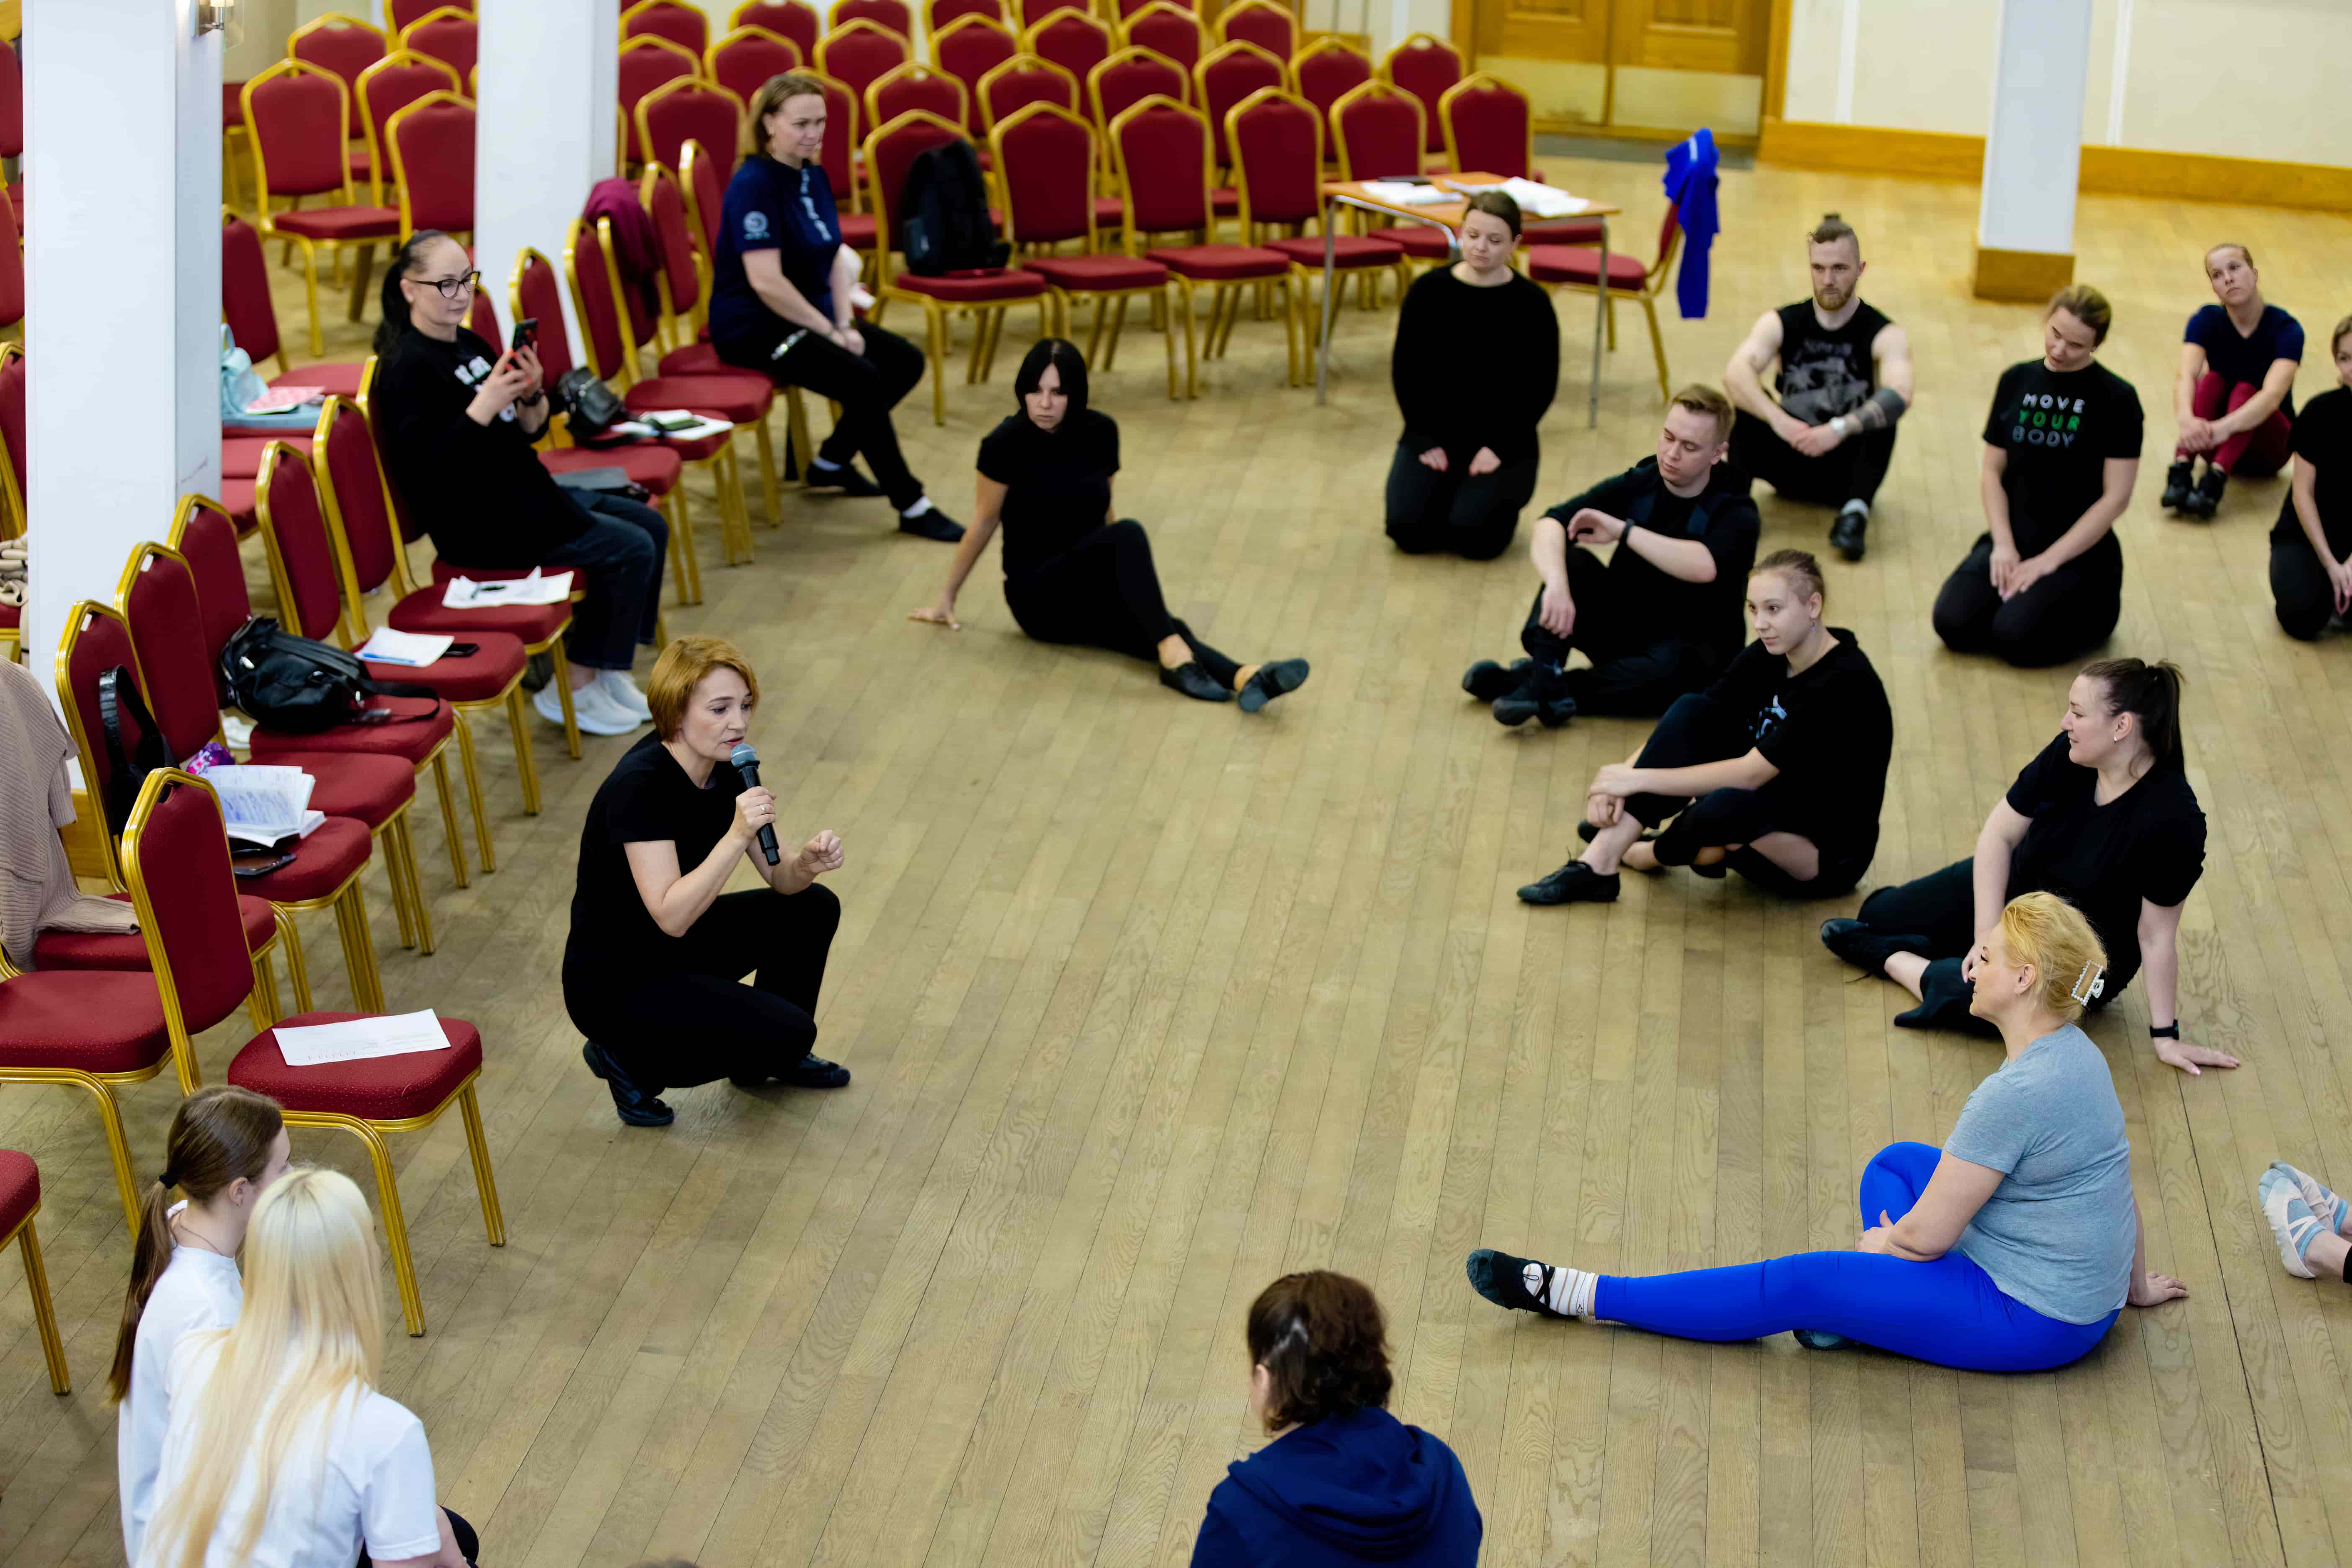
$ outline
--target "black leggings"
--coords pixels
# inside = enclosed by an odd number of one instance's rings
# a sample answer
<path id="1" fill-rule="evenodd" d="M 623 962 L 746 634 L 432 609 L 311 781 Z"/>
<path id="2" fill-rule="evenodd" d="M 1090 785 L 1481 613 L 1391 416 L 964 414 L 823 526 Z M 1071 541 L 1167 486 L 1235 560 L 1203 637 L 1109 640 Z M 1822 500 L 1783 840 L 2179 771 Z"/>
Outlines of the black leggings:
<path id="1" fill-rule="evenodd" d="M 1158 663 L 1158 646 L 1171 634 L 1182 638 L 1204 670 L 1222 686 L 1233 688 L 1239 666 L 1233 659 L 1199 639 L 1183 622 L 1168 613 L 1143 525 L 1124 518 L 1095 531 L 1062 554 L 1004 583 L 1006 603 L 1024 634 L 1040 642 L 1097 647 Z"/>
<path id="2" fill-rule="evenodd" d="M 789 896 L 764 888 L 721 894 L 687 933 L 691 968 L 619 980 L 565 973 L 566 1009 L 581 1033 L 602 1045 L 622 1069 L 649 1092 L 701 1084 L 725 1077 L 781 1076 L 812 1050 L 817 1032 L 813 1016 L 840 912 L 838 897 L 819 882 Z M 756 969 L 752 985 L 740 979 Z"/>
<path id="3" fill-rule="evenodd" d="M 890 412 L 921 380 L 927 364 L 922 350 L 869 321 L 856 323 L 866 350 L 862 357 L 823 336 L 776 317 L 772 327 L 752 336 L 713 341 L 719 355 L 726 363 L 766 374 L 780 386 L 796 385 L 841 404 L 842 415 L 816 455 L 826 463 L 845 465 L 863 454 L 877 483 L 901 511 L 924 496 L 924 484 L 909 471 L 899 447 Z M 778 359 L 774 351 L 797 333 L 799 340 Z"/>
<path id="4" fill-rule="evenodd" d="M 1902 884 L 1877 889 L 1864 900 L 1855 917 L 1877 934 L 1923 937 L 1928 965 L 1921 979 L 1922 1005 L 1905 1018 L 1918 1026 L 1958 1030 L 1993 1038 L 1999 1031 L 1968 1011 L 1974 984 L 1962 975 L 1963 960 L 1976 941 L 1973 858 L 1963 858 L 1934 872 Z M 2119 973 L 2110 971 L 2105 991 L 2085 1010 L 2095 1012 L 2121 993 L 2136 972 L 2136 963 Z M 2011 898 L 2029 889 L 2012 889 Z M 2110 950 L 2110 963 L 2120 957 Z"/>
<path id="5" fill-rule="evenodd" d="M 1818 457 L 1806 457 L 1784 441 L 1765 420 L 1743 410 L 1737 415 L 1730 442 L 1729 462 L 1753 479 L 1767 482 L 1783 499 L 1836 506 L 1851 499 L 1872 502 L 1889 468 L 1896 433 L 1895 426 L 1849 435 L 1829 452 Z"/>
<path id="6" fill-rule="evenodd" d="M 1649 827 L 1671 821 L 1653 845 L 1660 865 L 1688 865 L 1701 849 L 1740 844 L 1725 864 L 1763 890 L 1791 898 L 1828 897 L 1851 889 L 1868 865 L 1868 857 L 1845 854 L 1786 824 L 1802 818 L 1790 811 L 1790 793 L 1784 779 L 1775 779 L 1756 789 L 1720 788 L 1695 799 L 1644 794 L 1627 798 L 1625 811 Z M 1691 766 L 1740 756 L 1751 748 L 1748 723 L 1738 712 L 1695 692 L 1675 700 L 1636 759 L 1636 766 L 1661 769 Z M 1750 847 L 1755 839 L 1774 832 L 1790 832 L 1815 843 L 1820 865 L 1812 879 L 1799 879 Z"/>
<path id="7" fill-rule="evenodd" d="M 2326 570 L 2306 538 L 2273 541 L 2268 569 L 2277 620 L 2288 636 L 2305 641 L 2317 639 L 2336 614 L 2334 590 Z"/>
<path id="8" fill-rule="evenodd" d="M 2047 667 L 2075 658 L 2105 642 L 2119 620 L 2124 561 L 2113 533 L 2005 602 L 1991 584 L 1989 568 L 1994 545 L 1990 531 L 1983 533 L 1940 589 L 1932 612 L 1933 629 L 1948 648 L 1958 653 L 1990 653 L 2021 668 Z"/>
<path id="9" fill-rule="evenodd" d="M 1471 478 L 1467 468 L 1477 448 L 1458 452 L 1448 449 L 1448 469 L 1442 474 L 1421 462 L 1417 452 L 1400 443 L 1394 456 L 1386 486 L 1386 532 L 1399 549 L 1410 553 L 1451 552 L 1471 559 L 1492 560 L 1510 546 L 1519 515 L 1533 497 L 1539 462 L 1534 458 L 1506 463 L 1492 473 Z"/>
<path id="10" fill-rule="evenodd" d="M 1718 662 L 1713 647 L 1657 626 L 1643 613 L 1625 613 L 1622 596 L 1612 588 L 1606 565 L 1588 549 L 1572 545 L 1566 552 L 1570 592 L 1577 609 L 1571 633 L 1564 638 L 1551 633 L 1539 623 L 1543 590 L 1538 589 L 1522 630 L 1521 644 L 1532 660 L 1555 671 L 1563 670 L 1570 649 L 1582 649 L 1592 668 L 1565 671 L 1564 681 L 1580 714 L 1649 717 L 1662 714 L 1677 698 L 1707 686 Z"/>

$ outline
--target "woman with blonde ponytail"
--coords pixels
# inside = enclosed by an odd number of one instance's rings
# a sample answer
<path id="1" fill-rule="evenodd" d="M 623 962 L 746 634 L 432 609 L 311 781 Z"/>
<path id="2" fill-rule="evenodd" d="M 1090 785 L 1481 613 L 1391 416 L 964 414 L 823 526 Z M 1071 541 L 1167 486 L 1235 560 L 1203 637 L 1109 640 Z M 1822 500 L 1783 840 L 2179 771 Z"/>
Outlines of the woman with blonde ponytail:
<path id="1" fill-rule="evenodd" d="M 118 1428 L 119 1496 L 127 1561 L 138 1562 L 142 1536 L 152 1512 L 167 1420 L 165 1371 L 174 1345 L 189 1332 L 226 1328 L 237 1321 L 243 1297 L 236 1258 L 258 1197 L 288 1170 L 290 1150 L 279 1106 L 266 1097 L 244 1089 L 216 1085 L 182 1100 L 169 1132 L 165 1168 L 148 1187 L 110 1382 L 110 1396 L 121 1405 Z M 186 1194 L 184 1203 L 171 1204 L 173 1188 Z"/>
<path id="2" fill-rule="evenodd" d="M 155 1510 L 134 1568 L 351 1568 L 363 1552 L 377 1568 L 467 1568 L 473 1532 L 436 1506 L 431 1455 L 420 1420 L 376 1390 L 383 1336 L 380 1274 L 371 1216 L 358 1187 L 338 1172 L 297 1170 L 261 1195 L 247 1232 L 246 1304 L 234 1327 L 187 1335 L 171 1355 L 167 1375 L 171 1409 Z"/>

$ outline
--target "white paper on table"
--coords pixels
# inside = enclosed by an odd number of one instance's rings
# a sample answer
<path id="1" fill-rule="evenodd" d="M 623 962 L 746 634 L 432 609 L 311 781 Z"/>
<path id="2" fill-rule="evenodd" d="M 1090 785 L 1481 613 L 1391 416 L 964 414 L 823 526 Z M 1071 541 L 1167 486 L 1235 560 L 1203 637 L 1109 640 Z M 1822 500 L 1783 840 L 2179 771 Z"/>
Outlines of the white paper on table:
<path id="1" fill-rule="evenodd" d="M 1467 194 L 1498 191 L 1510 195 L 1527 216 L 1543 219 L 1569 216 L 1582 213 L 1591 205 L 1591 202 L 1553 187 L 1516 176 L 1496 184 L 1475 184 L 1455 182 L 1454 190 Z"/>
<path id="2" fill-rule="evenodd" d="M 561 604 L 568 601 L 573 576 L 570 571 L 543 575 L 536 567 L 526 577 L 478 583 L 462 575 L 451 579 L 445 589 L 444 606 L 454 609 Z"/>
<path id="3" fill-rule="evenodd" d="M 1418 184 L 1399 181 L 1370 180 L 1363 183 L 1364 193 L 1370 199 L 1394 205 L 1418 205 L 1444 204 L 1459 199 L 1454 193 L 1432 184 Z"/>
<path id="4" fill-rule="evenodd" d="M 438 634 L 410 634 L 385 626 L 375 629 L 355 654 L 363 660 L 417 667 L 430 665 L 440 659 L 456 640 L 452 636 Z"/>
<path id="5" fill-rule="evenodd" d="M 442 1049 L 450 1044 L 432 1009 L 403 1015 L 373 1016 L 344 1022 L 306 1026 L 280 1026 L 275 1031 L 279 1048 L 289 1067 L 309 1067 Z"/>

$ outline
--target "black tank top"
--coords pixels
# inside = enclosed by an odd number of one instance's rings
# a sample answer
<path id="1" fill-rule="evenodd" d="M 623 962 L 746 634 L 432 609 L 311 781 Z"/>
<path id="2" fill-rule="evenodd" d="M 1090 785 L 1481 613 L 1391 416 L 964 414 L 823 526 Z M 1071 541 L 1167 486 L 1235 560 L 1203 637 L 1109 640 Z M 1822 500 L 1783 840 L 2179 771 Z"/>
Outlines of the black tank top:
<path id="1" fill-rule="evenodd" d="M 1811 299 L 1780 309 L 1782 340 L 1776 391 L 1786 412 L 1809 425 L 1819 426 L 1865 403 L 1875 388 L 1872 344 L 1890 320 L 1865 302 L 1860 303 L 1846 323 L 1832 331 L 1822 327 Z"/>

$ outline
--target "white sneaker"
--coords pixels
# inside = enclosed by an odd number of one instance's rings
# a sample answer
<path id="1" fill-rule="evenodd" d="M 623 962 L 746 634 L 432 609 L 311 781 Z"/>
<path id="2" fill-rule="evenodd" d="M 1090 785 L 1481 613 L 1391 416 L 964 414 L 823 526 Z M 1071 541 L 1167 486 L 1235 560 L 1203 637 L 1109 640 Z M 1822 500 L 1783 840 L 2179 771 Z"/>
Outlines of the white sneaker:
<path id="1" fill-rule="evenodd" d="M 601 672 L 594 683 L 603 695 L 611 700 L 615 707 L 642 723 L 651 721 L 649 704 L 626 671 L 609 669 Z"/>
<path id="2" fill-rule="evenodd" d="M 578 728 L 583 732 L 600 735 L 620 735 L 633 732 L 640 723 L 611 705 L 593 683 L 572 691 L 573 712 Z M 560 697 L 551 682 L 534 696 L 533 707 L 543 719 L 561 728 L 563 719 Z"/>

